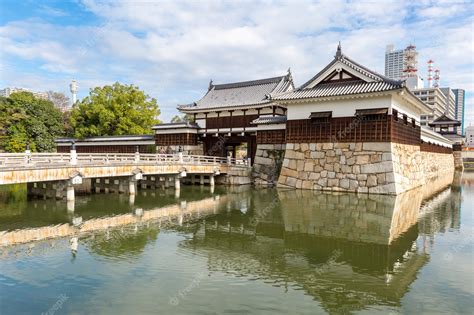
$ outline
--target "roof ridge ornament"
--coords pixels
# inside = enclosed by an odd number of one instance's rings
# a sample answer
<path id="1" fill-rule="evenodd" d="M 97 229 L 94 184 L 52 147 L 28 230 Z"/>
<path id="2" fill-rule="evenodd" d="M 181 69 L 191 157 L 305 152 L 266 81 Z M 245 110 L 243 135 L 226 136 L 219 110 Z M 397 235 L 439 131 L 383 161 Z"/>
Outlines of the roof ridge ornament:
<path id="1" fill-rule="evenodd" d="M 337 48 L 337 49 L 335 57 L 337 59 L 342 59 L 342 55 L 343 57 L 342 53 L 341 42 L 339 41 Z"/>
<path id="2" fill-rule="evenodd" d="M 213 81 L 214 80 L 210 79 L 208 90 L 209 92 L 213 87 Z"/>

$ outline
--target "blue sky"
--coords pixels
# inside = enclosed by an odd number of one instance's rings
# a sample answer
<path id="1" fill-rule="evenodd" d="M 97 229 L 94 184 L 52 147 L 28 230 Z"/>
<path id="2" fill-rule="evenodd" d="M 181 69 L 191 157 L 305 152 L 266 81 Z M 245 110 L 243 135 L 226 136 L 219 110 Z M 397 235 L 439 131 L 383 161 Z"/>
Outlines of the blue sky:
<path id="1" fill-rule="evenodd" d="M 211 78 L 216 83 L 255 79 L 285 74 L 290 66 L 297 85 L 303 83 L 333 59 L 338 40 L 342 42 L 343 52 L 357 61 L 383 74 L 385 45 L 393 43 L 398 49 L 414 42 L 419 52 L 419 74 L 426 78 L 426 60 L 433 59 L 441 72 L 441 85 L 465 89 L 468 95 L 466 103 L 466 120 L 474 125 L 474 78 L 473 1 L 411 1 L 186 1 L 119 0 L 113 1 L 79 0 L 66 1 L 2 0 L 0 4 L 0 88 L 10 86 L 25 87 L 34 90 L 55 90 L 68 94 L 68 84 L 74 78 L 79 86 L 79 99 L 88 94 L 90 88 L 115 82 L 138 85 L 149 95 L 157 99 L 162 112 L 161 119 L 167 122 L 176 112 L 176 105 L 195 101 L 204 94 Z"/>

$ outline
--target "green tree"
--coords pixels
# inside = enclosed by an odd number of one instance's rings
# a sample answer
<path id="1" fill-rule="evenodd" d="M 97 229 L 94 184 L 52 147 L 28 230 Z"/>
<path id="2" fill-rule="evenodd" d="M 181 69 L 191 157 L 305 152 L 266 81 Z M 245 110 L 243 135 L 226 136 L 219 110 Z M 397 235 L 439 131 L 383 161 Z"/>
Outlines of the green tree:
<path id="1" fill-rule="evenodd" d="M 32 93 L 26 92 L 13 93 L 9 98 L 0 97 L 0 147 L 9 152 L 23 152 L 29 142 L 31 151 L 45 152 L 54 151 L 55 147 L 54 139 L 63 134 L 63 116 L 61 112 L 55 108 L 52 102 L 34 97 Z"/>
<path id="2" fill-rule="evenodd" d="M 155 99 L 151 98 L 137 87 L 132 85 L 123 85 L 117 82 L 111 86 L 97 87 L 91 90 L 88 96 L 74 106 L 71 113 L 70 123 L 74 131 L 74 136 L 78 138 L 83 138 L 93 136 L 139 134 L 149 134 L 152 132 L 151 127 L 161 122 L 157 118 L 160 113 L 159 108 Z"/>
<path id="3" fill-rule="evenodd" d="M 193 117 L 191 115 L 185 114 L 186 115 L 178 116 L 180 115 L 176 115 L 171 119 L 171 123 L 192 122 L 193 121 Z"/>

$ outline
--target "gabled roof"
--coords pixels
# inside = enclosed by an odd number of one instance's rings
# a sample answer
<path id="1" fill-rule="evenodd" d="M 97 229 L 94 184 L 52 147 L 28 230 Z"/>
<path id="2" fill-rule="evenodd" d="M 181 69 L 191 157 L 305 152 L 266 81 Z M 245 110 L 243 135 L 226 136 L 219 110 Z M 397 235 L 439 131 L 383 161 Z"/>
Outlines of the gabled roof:
<path id="1" fill-rule="evenodd" d="M 232 83 L 215 85 L 211 80 L 208 91 L 198 102 L 186 105 L 178 105 L 178 110 L 185 112 L 197 112 L 209 110 L 228 109 L 235 107 L 249 107 L 268 104 L 273 96 L 281 93 L 293 90 L 294 86 L 290 70 L 287 75 L 257 80 Z"/>
<path id="2" fill-rule="evenodd" d="M 276 100 L 286 100 L 335 96 L 387 91 L 404 88 L 404 82 L 390 79 L 382 75 L 363 66 L 344 55 L 339 44 L 333 60 L 323 69 L 296 90 L 278 95 L 273 98 Z"/>
<path id="3" fill-rule="evenodd" d="M 445 114 L 443 114 L 443 115 L 434 120 L 430 123 L 429 122 L 429 126 L 443 125 L 460 126 L 461 124 L 461 122 L 457 120 L 455 120 L 449 117 Z"/>

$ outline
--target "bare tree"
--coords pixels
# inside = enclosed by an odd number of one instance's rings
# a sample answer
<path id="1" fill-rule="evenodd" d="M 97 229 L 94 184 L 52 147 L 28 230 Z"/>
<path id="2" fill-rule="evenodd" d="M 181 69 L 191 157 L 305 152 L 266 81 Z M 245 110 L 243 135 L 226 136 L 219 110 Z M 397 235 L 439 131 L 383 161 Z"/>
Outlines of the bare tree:
<path id="1" fill-rule="evenodd" d="M 48 98 L 55 106 L 57 108 L 64 112 L 68 109 L 70 103 L 70 99 L 65 94 L 60 92 L 48 91 Z"/>

